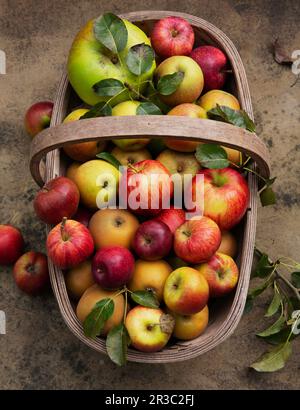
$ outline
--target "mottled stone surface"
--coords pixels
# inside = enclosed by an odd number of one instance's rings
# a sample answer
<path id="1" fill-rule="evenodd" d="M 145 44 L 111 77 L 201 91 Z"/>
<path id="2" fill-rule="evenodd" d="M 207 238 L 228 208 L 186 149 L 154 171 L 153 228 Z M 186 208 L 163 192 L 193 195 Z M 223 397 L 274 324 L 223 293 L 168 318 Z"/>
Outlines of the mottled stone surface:
<path id="1" fill-rule="evenodd" d="M 273 174 L 278 176 L 276 187 L 279 202 L 272 208 L 259 209 L 257 244 L 273 256 L 284 255 L 299 259 L 300 237 L 300 194 L 299 173 L 300 153 L 299 116 L 300 82 L 292 87 L 295 77 L 289 68 L 276 65 L 270 53 L 270 43 L 277 37 L 284 39 L 290 50 L 300 49 L 299 15 L 300 11 L 299 1 L 257 0 L 253 1 L 215 0 L 186 0 L 182 6 L 177 0 L 111 1 L 85 1 L 0 0 L 0 49 L 5 50 L 7 57 L 7 74 L 0 77 L 0 172 L 0 222 L 8 222 L 11 217 L 24 233 L 28 249 L 43 250 L 44 228 L 35 218 L 31 203 L 36 189 L 28 170 L 29 139 L 23 129 L 23 114 L 30 104 L 41 99 L 52 99 L 74 34 L 85 21 L 108 9 L 116 13 L 139 9 L 160 9 L 185 11 L 205 18 L 224 30 L 237 46 L 244 61 L 250 84 L 259 132 L 271 148 Z M 299 374 L 300 352 L 299 342 L 294 343 L 294 354 L 285 369 L 275 374 L 259 374 L 249 371 L 248 366 L 267 346 L 253 335 L 264 327 L 263 313 L 266 306 L 263 297 L 250 315 L 244 316 L 233 336 L 216 349 L 192 361 L 168 365 L 153 365 L 129 364 L 124 368 L 118 369 L 105 357 L 90 350 L 73 337 L 64 324 L 52 294 L 32 299 L 17 290 L 12 278 L 10 269 L 0 269 L 0 310 L 5 310 L 7 317 L 7 336 L 0 336 L 0 389 L 51 389 L 166 388 L 227 389 L 300 388 Z"/>

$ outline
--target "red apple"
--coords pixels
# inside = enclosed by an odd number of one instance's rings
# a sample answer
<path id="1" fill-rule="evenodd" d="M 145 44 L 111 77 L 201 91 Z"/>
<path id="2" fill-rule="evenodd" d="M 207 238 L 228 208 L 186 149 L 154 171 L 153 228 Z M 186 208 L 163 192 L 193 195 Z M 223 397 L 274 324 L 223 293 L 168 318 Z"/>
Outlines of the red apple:
<path id="1" fill-rule="evenodd" d="M 44 129 L 49 127 L 52 114 L 53 107 L 53 103 L 49 101 L 42 101 L 44 102 L 39 102 L 32 105 L 26 112 L 24 121 L 26 130 L 31 137 L 33 137 Z"/>
<path id="2" fill-rule="evenodd" d="M 186 219 L 185 216 L 185 211 L 182 209 L 175 209 L 173 205 L 169 209 L 165 209 L 161 211 L 161 212 L 155 219 L 165 223 L 169 228 L 172 233 L 174 234 L 177 228 L 184 223 Z"/>
<path id="3" fill-rule="evenodd" d="M 191 52 L 190 57 L 194 59 L 199 65 L 202 70 L 204 77 L 204 91 L 208 91 L 214 89 L 222 89 L 226 80 L 227 72 L 226 74 L 227 57 L 220 49 L 213 46 L 208 45 L 204 45 L 196 48 Z"/>
<path id="4" fill-rule="evenodd" d="M 233 259 L 229 256 L 218 252 L 207 262 L 198 266 L 197 269 L 206 279 L 208 283 L 211 297 L 219 297 L 224 295 L 230 292 L 235 288 L 238 281 L 239 271 L 237 266 Z"/>
<path id="5" fill-rule="evenodd" d="M 47 252 L 49 257 L 55 265 L 62 269 L 67 269 L 76 266 L 90 257 L 94 250 L 94 246 L 93 239 L 88 229 L 82 224 L 77 221 L 71 220 L 67 220 L 67 218 L 63 218 L 63 221 L 54 227 L 50 232 L 47 238 Z"/>
<path id="6" fill-rule="evenodd" d="M 136 232 L 135 236 L 133 240 L 133 248 L 139 257 L 145 260 L 152 261 L 160 259 L 167 255 L 170 251 L 172 246 L 173 239 L 173 235 L 167 225 L 161 221 L 153 219 L 145 222 L 140 225 Z"/>
<path id="7" fill-rule="evenodd" d="M 194 32 L 192 26 L 184 19 L 180 17 L 171 16 L 162 19 L 155 23 L 151 35 L 151 44 L 157 54 L 162 57 L 169 57 L 179 55 L 183 56 L 185 55 L 189 55 L 192 50 L 194 43 Z"/>
<path id="8" fill-rule="evenodd" d="M 16 228 L 10 225 L 0 225 L 0 265 L 9 265 L 14 263 L 21 256 L 24 245 L 24 241 L 21 232 Z"/>
<path id="9" fill-rule="evenodd" d="M 178 228 L 175 233 L 174 246 L 174 250 L 177 256 L 188 263 L 200 263 L 206 261 L 212 257 L 219 247 L 221 242 L 221 232 L 217 224 L 210 218 L 204 216 L 199 219 L 191 219 Z"/>
<path id="10" fill-rule="evenodd" d="M 60 222 L 63 217 L 71 218 L 76 212 L 78 207 L 80 196 L 79 191 L 75 183 L 67 177 L 58 177 L 45 184 L 43 188 L 37 193 L 33 203 L 36 214 L 42 221 L 48 224 L 56 224 Z"/>
<path id="11" fill-rule="evenodd" d="M 47 258 L 43 253 L 31 251 L 22 255 L 16 262 L 13 269 L 13 275 L 16 283 L 19 288 L 26 293 L 31 295 L 35 295 L 39 293 L 45 289 L 49 284 L 49 278 Z"/>
<path id="12" fill-rule="evenodd" d="M 131 278 L 133 274 L 135 261 L 133 255 L 127 248 L 120 246 L 109 246 L 98 250 L 93 259 L 92 264 L 92 271 L 95 282 L 104 288 L 109 289 L 116 289 L 126 284 Z"/>
<path id="13" fill-rule="evenodd" d="M 129 166 L 127 172 L 122 175 L 120 183 L 121 185 L 121 192 L 127 192 L 127 205 L 130 210 L 135 213 L 147 216 L 153 216 L 159 214 L 163 208 L 169 207 L 170 199 L 173 194 L 173 185 L 169 171 L 158 161 L 154 160 L 144 160 Z M 122 193 L 121 194 L 121 202 L 122 200 Z"/>
<path id="14" fill-rule="evenodd" d="M 249 201 L 249 189 L 245 178 L 237 171 L 231 168 L 225 168 L 221 169 L 210 169 L 200 170 L 198 174 L 204 174 L 204 215 L 214 220 L 222 230 L 229 230 L 241 220 L 247 209 Z M 196 184 L 196 180 L 194 176 L 192 190 L 193 199 L 195 200 Z"/>
<path id="15" fill-rule="evenodd" d="M 93 215 L 93 211 L 90 210 L 84 207 L 78 207 L 77 211 L 73 217 L 73 219 L 81 223 L 85 226 L 88 227 L 89 223 L 90 220 Z"/>

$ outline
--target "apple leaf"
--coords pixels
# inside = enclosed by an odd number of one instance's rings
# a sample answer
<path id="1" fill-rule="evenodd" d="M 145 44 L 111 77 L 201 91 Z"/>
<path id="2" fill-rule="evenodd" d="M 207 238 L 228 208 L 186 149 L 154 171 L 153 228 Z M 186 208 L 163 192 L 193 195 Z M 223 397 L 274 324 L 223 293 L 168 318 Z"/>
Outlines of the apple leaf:
<path id="1" fill-rule="evenodd" d="M 154 51 L 151 46 L 141 43 L 143 44 L 138 44 L 131 47 L 128 52 L 126 59 L 126 63 L 128 68 L 130 72 L 138 76 L 143 74 L 150 70 L 153 64 L 155 56 Z"/>
<path id="2" fill-rule="evenodd" d="M 259 372 L 273 372 L 282 369 L 290 356 L 292 352 L 291 344 L 290 342 L 286 342 L 277 346 L 263 355 L 259 360 L 251 365 L 252 368 Z"/>
<path id="3" fill-rule="evenodd" d="M 248 295 L 246 301 L 244 309 L 244 312 L 242 313 L 246 314 L 249 313 L 252 309 L 253 308 L 253 304 L 254 298 Z"/>
<path id="4" fill-rule="evenodd" d="M 127 358 L 127 349 L 129 342 L 129 336 L 126 328 L 123 323 L 121 323 L 110 330 L 107 336 L 106 343 L 107 354 L 113 362 L 119 366 L 125 365 Z"/>
<path id="5" fill-rule="evenodd" d="M 277 333 L 264 337 L 263 340 L 268 343 L 274 345 L 278 345 L 283 343 L 287 341 L 287 340 L 289 337 L 291 341 L 293 338 L 293 336 L 290 336 L 291 331 L 291 327 L 290 326 L 286 326 Z"/>
<path id="6" fill-rule="evenodd" d="M 255 125 L 248 115 L 244 110 L 235 110 L 230 108 L 226 106 L 221 106 L 217 104 L 217 106 L 207 112 L 209 118 L 225 122 L 245 129 L 252 132 L 255 132 Z"/>
<path id="7" fill-rule="evenodd" d="M 107 78 L 109 79 L 105 79 L 98 82 L 93 85 L 93 89 L 96 94 L 100 96 L 114 96 L 121 93 L 122 91 L 126 90 L 126 88 L 122 82 L 116 79 L 112 78 Z"/>
<path id="8" fill-rule="evenodd" d="M 136 291 L 131 293 L 131 297 L 134 302 L 140 305 L 151 308 L 158 308 L 159 306 L 159 302 L 156 297 L 152 291 L 146 291 L 142 290 L 140 291 Z"/>
<path id="9" fill-rule="evenodd" d="M 100 153 L 99 153 L 95 156 L 98 158 L 104 160 L 108 162 L 112 165 L 119 170 L 119 167 L 121 167 L 121 164 L 116 157 L 111 154 L 112 153 L 106 152 L 105 151 Z"/>
<path id="10" fill-rule="evenodd" d="M 300 272 L 298 271 L 291 273 L 291 281 L 294 286 L 299 289 L 300 289 Z"/>
<path id="11" fill-rule="evenodd" d="M 255 277 L 264 278 L 270 274 L 274 268 L 274 264 L 270 263 L 268 255 L 264 253 L 262 253 L 258 262 L 256 265 L 254 270 L 252 274 L 252 277 Z"/>
<path id="12" fill-rule="evenodd" d="M 263 338 L 277 333 L 281 330 L 282 330 L 285 325 L 286 322 L 284 316 L 281 315 L 273 324 L 263 331 L 259 333 L 256 335 Z"/>
<path id="13" fill-rule="evenodd" d="M 115 15 L 111 13 L 106 13 L 95 20 L 94 27 L 94 34 L 97 40 L 110 50 L 115 53 L 122 51 L 126 46 L 128 38 L 128 34 L 126 26 L 122 19 Z"/>
<path id="14" fill-rule="evenodd" d="M 157 90 L 161 95 L 165 95 L 165 96 L 173 94 L 177 89 L 181 83 L 184 77 L 184 73 L 180 71 L 179 71 L 172 74 L 168 74 L 164 76 L 161 77 L 158 81 L 157 86 Z"/>
<path id="15" fill-rule="evenodd" d="M 215 144 L 198 144 L 196 151 L 195 156 L 198 162 L 204 167 L 212 169 L 218 169 L 228 167 L 229 163 L 226 151 L 220 146 Z"/>
<path id="16" fill-rule="evenodd" d="M 274 295 L 272 300 L 269 306 L 265 315 L 265 317 L 270 317 L 274 315 L 278 310 L 282 302 L 282 298 L 276 286 L 274 288 Z"/>
<path id="17" fill-rule="evenodd" d="M 252 298 L 252 300 L 258 296 L 266 290 L 271 284 L 272 283 L 270 279 L 269 279 L 264 282 L 256 287 L 249 290 L 248 295 L 249 298 Z"/>
<path id="18" fill-rule="evenodd" d="M 160 318 L 160 325 L 161 331 L 165 333 L 170 334 L 173 332 L 175 324 L 175 320 L 173 316 L 169 314 L 162 314 Z"/>
<path id="19" fill-rule="evenodd" d="M 96 303 L 94 307 L 85 320 L 83 326 L 84 334 L 89 337 L 94 338 L 99 336 L 104 326 L 106 321 L 111 317 L 114 311 L 114 303 L 113 299 L 109 298 L 105 298 Z"/>
<path id="20" fill-rule="evenodd" d="M 160 108 L 153 103 L 151 102 L 141 102 L 139 106 L 137 107 L 136 114 L 139 115 L 162 115 Z"/>
<path id="21" fill-rule="evenodd" d="M 260 193 L 260 198 L 261 204 L 264 208 L 264 206 L 274 205 L 276 202 L 276 195 L 272 188 L 270 186 L 266 186 Z"/>
<path id="22" fill-rule="evenodd" d="M 110 105 L 104 102 L 100 102 L 98 103 L 90 109 L 90 110 L 80 117 L 80 120 L 85 119 L 93 118 L 98 117 L 107 116 L 111 116 L 112 114 L 112 109 Z"/>

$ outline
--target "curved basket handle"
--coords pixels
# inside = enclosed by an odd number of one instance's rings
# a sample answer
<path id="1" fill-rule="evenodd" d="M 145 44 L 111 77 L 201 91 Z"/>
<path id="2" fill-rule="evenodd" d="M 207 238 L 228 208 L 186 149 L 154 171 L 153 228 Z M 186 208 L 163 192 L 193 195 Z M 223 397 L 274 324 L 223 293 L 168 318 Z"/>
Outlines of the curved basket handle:
<path id="1" fill-rule="evenodd" d="M 251 157 L 257 164 L 260 170 L 262 176 L 268 178 L 270 175 L 269 156 L 268 151 L 264 143 L 256 134 L 235 126 L 218 121 L 186 117 L 164 116 L 123 116 L 119 117 L 103 117 L 76 121 L 48 128 L 39 133 L 33 140 L 31 145 L 30 160 L 30 169 L 33 177 L 39 185 L 43 185 L 43 179 L 40 172 L 40 164 L 41 160 L 48 152 L 72 143 L 78 143 L 102 139 L 106 140 L 128 138 L 146 137 L 145 136 L 182 139 L 210 143 L 217 143 L 243 152 Z"/>

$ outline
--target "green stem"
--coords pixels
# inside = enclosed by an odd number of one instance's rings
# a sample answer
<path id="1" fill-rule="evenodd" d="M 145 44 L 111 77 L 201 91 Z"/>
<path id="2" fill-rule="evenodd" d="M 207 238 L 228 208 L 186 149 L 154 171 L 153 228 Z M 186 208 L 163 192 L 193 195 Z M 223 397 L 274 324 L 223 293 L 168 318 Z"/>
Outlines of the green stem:
<path id="1" fill-rule="evenodd" d="M 243 167 L 243 170 L 247 171 L 254 174 L 255 175 L 266 183 L 267 180 L 258 173 L 255 171 L 249 168 L 245 167 Z"/>
<path id="2" fill-rule="evenodd" d="M 275 273 L 277 276 L 279 278 L 285 283 L 287 287 L 288 287 L 292 290 L 299 302 L 300 302 L 300 295 L 298 289 L 282 274 L 278 271 L 276 269 Z"/>
<path id="3" fill-rule="evenodd" d="M 125 321 L 127 313 L 128 299 L 127 289 L 125 285 L 124 289 L 125 295 L 125 304 L 124 311 L 123 322 L 125 325 Z"/>

